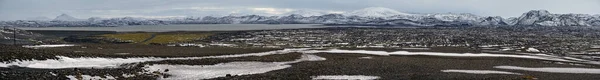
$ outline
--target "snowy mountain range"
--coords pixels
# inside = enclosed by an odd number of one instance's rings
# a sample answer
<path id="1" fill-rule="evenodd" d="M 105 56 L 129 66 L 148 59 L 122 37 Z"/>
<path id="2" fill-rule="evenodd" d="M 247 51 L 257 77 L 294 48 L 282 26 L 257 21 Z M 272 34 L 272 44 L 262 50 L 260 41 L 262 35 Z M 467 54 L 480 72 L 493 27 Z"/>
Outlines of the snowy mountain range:
<path id="1" fill-rule="evenodd" d="M 594 16 L 586 14 L 553 14 L 545 10 L 533 10 L 526 13 L 525 13 L 517 19 L 514 24 L 516 25 L 533 26 L 600 26 L 600 16 Z"/>
<path id="2" fill-rule="evenodd" d="M 190 17 L 182 18 L 160 19 L 153 19 L 126 17 L 120 18 L 110 18 L 106 19 L 102 18 L 90 18 L 86 20 L 75 18 L 65 14 L 60 15 L 51 21 L 29 20 L 6 21 L 0 22 L 0 26 L 38 27 L 51 27 L 60 26 L 64 27 L 77 26 L 88 26 L 95 27 L 116 26 L 139 25 L 156 25 L 179 24 L 315 24 L 338 25 L 350 25 L 373 26 L 452 26 L 456 27 L 467 26 L 600 26 L 600 15 L 576 14 L 553 14 L 545 10 L 534 10 L 524 13 L 521 17 L 508 18 L 504 18 L 497 16 L 482 16 L 466 13 L 444 13 L 422 14 L 416 14 L 406 13 L 387 8 L 377 7 L 371 7 L 339 14 L 331 14 L 323 11 L 305 10 L 300 10 L 287 13 L 283 16 L 240 15 L 232 15 L 220 17 L 207 16 L 205 17 Z"/>
<path id="3" fill-rule="evenodd" d="M 380 7 L 368 7 L 370 8 L 366 8 L 349 12 L 343 14 L 343 15 L 350 16 L 370 17 L 387 17 L 399 15 L 404 16 L 414 15 L 397 11 L 392 9 Z"/>

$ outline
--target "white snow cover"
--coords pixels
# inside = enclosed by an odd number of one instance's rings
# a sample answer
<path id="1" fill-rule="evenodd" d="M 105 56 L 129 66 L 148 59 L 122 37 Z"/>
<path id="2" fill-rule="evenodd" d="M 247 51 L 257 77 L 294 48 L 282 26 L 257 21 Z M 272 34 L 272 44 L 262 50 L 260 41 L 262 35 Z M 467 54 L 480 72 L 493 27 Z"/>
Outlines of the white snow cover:
<path id="1" fill-rule="evenodd" d="M 582 61 L 574 61 L 570 59 L 567 59 L 563 57 L 550 56 L 544 55 L 538 55 L 534 54 L 528 55 L 519 55 L 503 54 L 499 54 L 479 53 L 451 53 L 431 52 L 418 52 L 398 51 L 393 52 L 379 51 L 358 50 L 346 50 L 334 49 L 331 49 L 327 50 L 314 50 L 302 51 L 305 53 L 356 53 L 361 54 L 380 55 L 384 56 L 397 55 L 417 55 L 436 56 L 457 57 L 500 57 L 521 58 L 531 59 L 548 60 L 556 61 L 571 62 L 576 62 L 594 64 L 600 64 L 599 62 L 586 60 Z"/>
<path id="2" fill-rule="evenodd" d="M 0 33 L 13 34 L 12 33 L 14 32 L 10 31 L 5 31 L 4 29 L 0 29 Z M 0 35 L 1 35 L 2 34 L 0 34 Z"/>
<path id="3" fill-rule="evenodd" d="M 71 44 L 51 44 L 47 45 L 25 45 L 21 47 L 30 48 L 45 48 L 60 47 L 64 47 L 75 46 L 77 45 Z"/>
<path id="4" fill-rule="evenodd" d="M 81 75 L 82 80 L 116 80 L 116 78 L 112 76 L 104 76 L 107 78 L 103 78 L 99 76 L 95 76 L 85 75 Z M 68 80 L 79 80 L 75 77 L 77 76 L 70 75 L 65 76 L 70 79 Z"/>
<path id="5" fill-rule="evenodd" d="M 503 71 L 487 70 L 462 70 L 450 69 L 448 70 L 440 70 L 443 72 L 451 72 L 462 73 L 477 74 L 510 74 L 521 75 L 520 73 L 516 73 Z"/>
<path id="6" fill-rule="evenodd" d="M 304 54 L 306 55 L 302 55 L 302 58 L 294 61 L 282 62 L 236 62 L 224 63 L 212 65 L 167 65 L 163 64 L 147 66 L 146 70 L 151 71 L 157 71 L 168 74 L 173 75 L 173 76 L 163 79 L 176 80 L 200 79 L 208 79 L 212 78 L 223 77 L 228 74 L 235 75 L 242 75 L 255 74 L 264 73 L 275 70 L 284 69 L 292 66 L 287 64 L 300 62 L 305 61 L 318 61 L 326 59 L 315 55 Z M 168 72 L 164 72 L 165 68 L 170 70 Z"/>
<path id="7" fill-rule="evenodd" d="M 528 52 L 542 52 L 540 50 L 533 48 L 529 48 L 525 50 Z"/>
<path id="8" fill-rule="evenodd" d="M 377 79 L 381 78 L 377 76 L 373 76 L 357 75 L 322 75 L 318 76 L 315 76 L 311 78 L 314 80 L 371 80 Z"/>
<path id="9" fill-rule="evenodd" d="M 58 21 L 81 21 L 86 19 L 78 19 L 74 17 L 70 16 L 66 14 L 62 14 L 58 16 L 55 16 L 57 17 L 53 19 L 55 20 Z"/>
<path id="10" fill-rule="evenodd" d="M 0 67 L 18 66 L 18 67 L 39 68 L 57 69 L 62 68 L 110 68 L 119 67 L 120 64 L 132 63 L 150 61 L 163 60 L 165 59 L 157 58 L 149 58 L 151 57 L 145 58 L 126 58 L 128 59 L 120 58 L 73 58 L 61 56 L 56 56 L 60 59 L 56 60 L 40 60 L 24 61 L 20 61 L 5 63 L 0 64 Z"/>
<path id="11" fill-rule="evenodd" d="M 372 59 L 374 57 L 359 57 L 359 59 Z"/>
<path id="12" fill-rule="evenodd" d="M 77 58 L 73 58 L 61 56 L 56 56 L 60 59 L 56 60 L 52 59 L 44 60 L 40 60 L 22 61 L 18 60 L 13 62 L 10 62 L 0 63 L 0 67 L 6 67 L 13 66 L 33 68 L 50 68 L 50 69 L 69 68 L 115 68 L 122 64 L 142 62 L 152 61 L 171 60 L 194 59 L 217 58 L 228 58 L 235 57 L 258 56 L 262 56 L 276 54 L 282 54 L 299 51 L 300 50 L 307 50 L 305 49 L 285 49 L 283 50 L 279 50 L 266 52 L 254 53 L 243 54 L 229 55 L 216 56 L 196 57 L 192 57 L 170 58 L 157 58 L 153 57 L 133 58 L 102 58 L 98 57 L 92 58 L 87 57 Z"/>
<path id="13" fill-rule="evenodd" d="M 348 13 L 344 13 L 343 15 L 352 16 L 369 17 L 387 17 L 399 15 L 413 15 L 408 13 L 403 13 L 392 9 L 381 7 L 368 7 L 370 8 L 366 8 L 349 12 Z"/>
<path id="14" fill-rule="evenodd" d="M 414 50 L 430 50 L 430 48 L 401 48 L 401 49 Z"/>
<path id="15" fill-rule="evenodd" d="M 510 66 L 496 66 L 493 68 L 504 69 L 518 70 L 531 71 L 541 72 L 558 73 L 572 73 L 589 74 L 600 74 L 600 69 L 592 68 L 568 68 L 550 67 L 544 67 L 536 68 L 528 67 Z"/>
<path id="16" fill-rule="evenodd" d="M 65 14 L 62 14 L 58 16 L 54 19 L 52 20 L 61 21 L 81 21 L 86 19 L 78 19 L 69 15 Z"/>
<path id="17" fill-rule="evenodd" d="M 49 68 L 53 69 L 62 68 L 87 68 L 91 67 L 98 68 L 113 68 L 118 67 L 122 64 L 142 62 L 152 61 L 169 60 L 197 59 L 214 58 L 226 58 L 237 57 L 256 56 L 260 56 L 276 54 L 284 54 L 293 52 L 310 53 L 357 53 L 362 54 L 381 55 L 385 56 L 394 55 L 419 55 L 436 56 L 459 57 L 503 57 L 522 58 L 533 59 L 548 60 L 566 62 L 571 62 L 593 64 L 600 64 L 599 62 L 586 60 L 567 57 L 560 57 L 547 55 L 529 54 L 514 55 L 510 54 L 499 54 L 477 53 L 451 53 L 429 52 L 416 52 L 398 51 L 394 52 L 378 51 L 356 50 L 342 50 L 338 49 L 320 50 L 308 50 L 311 48 L 302 48 L 298 49 L 288 49 L 256 53 L 241 54 L 231 55 L 211 56 L 199 57 L 190 57 L 168 58 L 157 58 L 153 57 L 133 58 L 103 58 L 97 57 L 91 58 L 87 57 L 77 58 L 73 58 L 61 56 L 56 56 L 60 59 L 56 60 L 51 59 L 47 60 L 37 60 L 23 61 L 17 60 L 12 62 L 8 62 L 0 63 L 0 67 L 5 67 L 14 66 L 34 68 Z"/>
<path id="18" fill-rule="evenodd" d="M 221 77 L 228 75 L 226 74 L 236 75 L 240 75 L 255 74 L 264 73 L 269 71 L 283 69 L 289 67 L 291 67 L 291 65 L 280 64 L 276 63 L 256 62 L 232 62 L 230 63 L 224 63 L 213 65 L 194 65 L 196 66 L 188 65 L 164 65 L 164 64 L 148 66 L 150 67 L 146 69 L 148 70 L 157 71 L 161 71 L 162 72 L 160 73 L 164 73 L 172 75 L 174 75 L 164 79 L 176 80 L 193 79 L 205 79 Z M 166 70 L 164 69 L 169 69 L 169 71 L 167 72 L 163 72 L 162 71 L 162 70 Z"/>

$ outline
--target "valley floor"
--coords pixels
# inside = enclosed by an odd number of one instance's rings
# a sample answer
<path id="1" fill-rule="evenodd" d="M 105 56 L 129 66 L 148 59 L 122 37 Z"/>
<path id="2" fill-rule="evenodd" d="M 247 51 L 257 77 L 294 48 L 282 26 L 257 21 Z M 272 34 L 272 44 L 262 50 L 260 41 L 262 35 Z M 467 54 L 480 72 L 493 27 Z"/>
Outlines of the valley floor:
<path id="1" fill-rule="evenodd" d="M 380 55 L 384 53 L 392 53 L 400 51 L 410 51 L 412 48 L 404 49 L 332 49 L 336 50 L 346 50 L 350 52 L 331 51 L 327 53 L 328 48 L 320 49 L 253 49 L 248 50 L 229 48 L 220 51 L 247 51 L 236 53 L 215 54 L 201 51 L 208 48 L 194 48 L 200 51 L 184 50 L 190 53 L 172 53 L 178 56 L 168 56 L 159 51 L 170 51 L 167 47 L 162 48 L 142 49 L 146 50 L 157 50 L 152 53 L 141 52 L 137 48 L 153 47 L 157 46 L 147 45 L 125 44 L 117 45 L 75 44 L 79 46 L 31 49 L 17 48 L 21 51 L 56 51 L 55 56 L 68 56 L 68 58 L 62 57 L 56 58 L 59 62 L 51 62 L 59 66 L 40 67 L 39 65 L 49 65 L 47 60 L 21 61 L 20 64 L 9 61 L 5 61 L 3 65 L 14 65 L 12 66 L 0 67 L 0 78 L 14 80 L 43 80 L 54 79 L 58 80 L 71 79 L 187 79 L 224 79 L 231 80 L 250 79 L 254 80 L 261 79 L 314 79 L 320 76 L 331 76 L 345 78 L 370 78 L 396 80 L 400 79 L 421 80 L 466 80 L 479 80 L 483 79 L 494 80 L 524 80 L 529 79 L 552 80 L 599 80 L 600 68 L 597 64 L 574 60 L 550 57 L 546 59 L 515 57 L 500 57 L 472 56 L 468 57 L 442 56 L 446 54 L 466 54 L 459 52 L 447 52 L 422 49 L 418 50 L 412 49 L 410 53 L 429 52 L 443 55 L 404 55 L 400 54 L 390 55 Z M 117 67 L 108 68 L 99 66 L 91 67 L 80 66 L 90 62 L 89 59 L 105 60 L 118 59 L 123 61 L 118 61 L 113 64 L 103 64 L 99 63 L 96 65 L 117 65 Z M 70 53 L 60 54 L 60 52 L 71 52 L 66 50 L 85 50 L 83 54 L 92 54 L 94 55 L 72 56 L 65 55 Z M 99 54 L 99 52 L 113 53 L 119 49 L 131 50 L 130 54 Z M 117 49 L 113 50 L 98 51 L 81 49 L 81 47 L 95 48 L 100 46 L 104 49 Z M 18 52 L 7 52 L 6 48 L 2 48 L 4 53 L 27 54 Z M 489 53 L 501 55 L 522 55 L 520 54 L 496 53 Z M 359 51 L 374 51 L 373 54 L 365 54 Z M 69 64 L 74 66 L 64 66 L 60 64 Z M 141 60 L 131 62 L 127 60 Z M 67 60 L 75 60 L 73 63 Z M 35 55 L 23 55 L 27 56 L 37 56 Z M 112 57 L 118 55 L 122 57 Z M 148 58 L 153 56 L 158 58 Z M 176 49 L 185 49 L 185 47 Z M 553 68 L 548 70 L 545 68 Z"/>
<path id="2" fill-rule="evenodd" d="M 31 41 L 39 40 L 46 43 L 39 45 L 0 45 L 0 80 L 57 80 L 74 79 L 87 80 L 91 79 L 144 80 L 177 80 L 202 79 L 225 80 L 296 80 L 325 79 L 365 79 L 402 80 L 549 80 L 600 80 L 600 64 L 598 54 L 600 48 L 598 43 L 600 39 L 600 28 L 511 28 L 499 27 L 487 28 L 475 27 L 473 28 L 324 28 L 234 31 L 192 32 L 125 32 L 81 31 L 32 31 L 44 35 L 42 37 L 32 36 Z"/>

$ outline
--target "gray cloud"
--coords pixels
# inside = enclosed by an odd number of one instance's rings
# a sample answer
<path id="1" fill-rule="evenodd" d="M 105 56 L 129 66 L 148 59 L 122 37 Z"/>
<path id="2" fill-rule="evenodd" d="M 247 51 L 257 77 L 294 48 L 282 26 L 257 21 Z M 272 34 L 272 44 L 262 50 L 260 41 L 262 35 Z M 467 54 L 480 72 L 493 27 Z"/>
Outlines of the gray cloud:
<path id="1" fill-rule="evenodd" d="M 60 14 L 65 13 L 79 18 L 96 17 L 114 17 L 135 16 L 140 17 L 185 16 L 227 15 L 232 13 L 241 14 L 250 14 L 273 15 L 292 10 L 315 10 L 338 11 L 347 11 L 370 7 L 385 7 L 404 12 L 421 13 L 445 13 L 449 12 L 456 13 L 472 13 L 485 16 L 494 16 L 515 17 L 520 15 L 524 12 L 531 10 L 545 9 L 555 13 L 572 13 L 595 14 L 600 13 L 600 0 L 0 0 L 0 20 L 12 20 L 43 16 L 51 18 Z"/>

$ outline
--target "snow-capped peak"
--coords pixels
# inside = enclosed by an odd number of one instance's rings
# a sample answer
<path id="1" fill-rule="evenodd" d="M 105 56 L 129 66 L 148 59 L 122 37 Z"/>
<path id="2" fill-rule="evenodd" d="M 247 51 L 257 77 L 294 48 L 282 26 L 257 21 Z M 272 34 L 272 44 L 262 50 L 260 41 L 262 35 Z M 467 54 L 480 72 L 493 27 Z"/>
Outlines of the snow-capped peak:
<path id="1" fill-rule="evenodd" d="M 451 21 L 464 20 L 462 21 L 467 20 L 471 20 L 473 21 L 478 19 L 481 18 L 480 16 L 468 13 L 435 13 L 433 14 L 425 14 L 425 16 L 434 18 L 444 21 Z"/>
<path id="2" fill-rule="evenodd" d="M 306 17 L 311 16 L 321 16 L 329 13 L 326 12 L 317 10 L 295 10 L 297 11 L 292 11 L 284 14 L 284 16 L 296 14 L 297 15 L 301 15 Z"/>
<path id="3" fill-rule="evenodd" d="M 79 21 L 83 19 L 78 19 L 74 17 L 70 16 L 66 14 L 62 14 L 58 16 L 53 20 L 58 21 Z"/>
<path id="4" fill-rule="evenodd" d="M 344 15 L 350 16 L 354 16 L 369 17 L 387 17 L 399 15 L 412 15 L 412 14 L 400 12 L 392 9 L 381 7 L 368 7 L 370 8 L 366 8 L 349 12 L 348 13 L 344 13 Z"/>
<path id="5" fill-rule="evenodd" d="M 530 16 L 542 16 L 551 15 L 551 13 L 549 11 L 545 10 L 532 10 L 528 12 L 523 14 L 523 15 Z"/>

